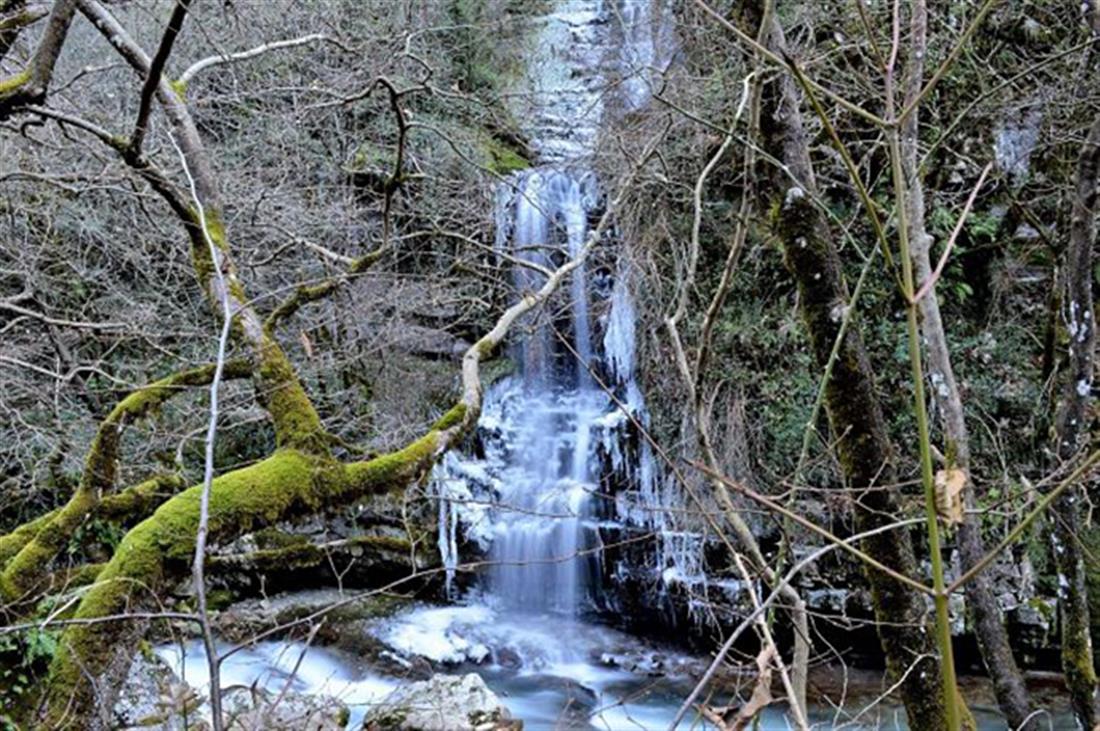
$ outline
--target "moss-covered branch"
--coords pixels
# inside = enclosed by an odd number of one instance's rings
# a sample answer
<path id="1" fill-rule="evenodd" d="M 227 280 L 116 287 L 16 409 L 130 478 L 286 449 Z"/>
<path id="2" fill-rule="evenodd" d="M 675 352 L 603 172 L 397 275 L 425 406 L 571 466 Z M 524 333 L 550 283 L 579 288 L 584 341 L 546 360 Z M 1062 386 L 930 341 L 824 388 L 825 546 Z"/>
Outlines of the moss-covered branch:
<path id="1" fill-rule="evenodd" d="M 233 312 L 234 337 L 248 352 L 252 360 L 259 401 L 272 417 L 278 446 L 327 454 L 327 441 L 318 415 L 281 346 L 265 329 L 242 285 L 232 258 L 223 213 L 211 164 L 197 128 L 185 103 L 166 80 L 161 78 L 156 85 L 156 97 L 170 124 L 173 138 L 185 163 L 193 206 L 183 206 L 176 190 L 162 183 L 152 185 L 179 217 L 190 239 L 192 260 L 198 281 L 214 310 L 220 314 L 223 298 L 228 299 Z M 143 78 L 148 77 L 153 61 L 106 8 L 95 0 L 74 0 L 79 8 L 129 65 Z M 113 145 L 125 161 L 139 173 L 146 174 L 139 156 L 135 157 L 129 144 Z"/>
<path id="2" fill-rule="evenodd" d="M 10 0 L 0 3 L 0 59 L 5 58 L 22 30 L 49 14 L 49 8 L 43 4 L 27 5 L 25 0 Z"/>
<path id="3" fill-rule="evenodd" d="M 129 524 L 148 516 L 156 506 L 185 486 L 181 477 L 175 474 L 158 476 L 130 487 L 115 495 L 110 495 L 101 500 L 91 517 L 125 524 Z M 9 533 L 0 537 L 0 566 L 4 565 L 14 556 L 57 516 L 61 507 L 35 518 L 19 526 Z"/>
<path id="4" fill-rule="evenodd" d="M 37 583 L 49 575 L 50 564 L 69 542 L 76 531 L 95 511 L 102 497 L 113 489 L 116 483 L 121 435 L 126 425 L 152 413 L 174 396 L 190 388 L 209 384 L 215 367 L 208 365 L 173 374 L 136 390 L 120 401 L 101 423 L 87 455 L 81 482 L 68 502 L 35 530 L 33 535 L 3 567 L 0 577 L 0 596 L 11 602 L 34 592 Z M 250 374 L 250 366 L 244 361 L 232 361 L 227 366 L 225 375 L 229 378 L 240 378 Z"/>
<path id="5" fill-rule="evenodd" d="M 209 534 L 212 542 L 226 541 L 248 532 L 318 512 L 323 508 L 347 504 L 372 494 L 402 488 L 426 473 L 457 434 L 450 429 L 433 428 L 423 437 L 402 450 L 368 461 L 343 465 L 328 458 L 293 450 L 281 450 L 260 463 L 216 478 L 211 489 Z M 187 575 L 197 527 L 201 486 L 194 486 L 161 506 L 153 515 L 130 531 L 81 603 L 74 617 L 89 618 L 116 615 L 146 604 Z M 119 669 L 127 667 L 144 628 L 134 621 L 75 626 L 66 631 L 52 669 L 49 688 L 49 726 L 64 725 L 67 709 L 79 707 L 83 725 L 94 708 L 111 708 L 111 691 L 103 684 L 120 675 Z M 81 727 L 98 729 L 105 718 Z"/>
<path id="6" fill-rule="evenodd" d="M 55 0 L 49 14 L 47 25 L 27 66 L 15 75 L 0 80 L 0 120 L 22 106 L 39 102 L 45 98 L 55 66 L 68 32 L 76 8 L 74 0 Z M 25 2 L 13 2 L 0 9 L 16 11 L 10 15 L 5 14 L 5 24 L 0 30 L 0 60 L 5 56 L 21 30 L 42 16 L 36 14 L 36 9 L 24 9 Z"/>
<path id="7" fill-rule="evenodd" d="M 406 488 L 424 477 L 444 452 L 457 444 L 479 417 L 481 401 L 480 363 L 502 342 L 512 324 L 525 313 L 545 302 L 599 239 L 623 197 L 613 200 L 579 257 L 554 270 L 541 289 L 508 308 L 493 327 L 463 356 L 462 397 L 421 437 L 401 449 L 372 459 L 343 464 L 318 451 L 282 448 L 260 463 L 215 478 L 210 493 L 209 539 L 213 545 L 279 523 L 313 515 L 325 509 L 352 504 L 368 496 Z M 155 596 L 187 576 L 199 518 L 198 504 L 203 486 L 198 484 L 169 501 L 127 534 L 75 613 L 76 618 L 98 618 L 121 614 L 152 602 Z M 107 728 L 108 720 L 95 717 L 95 709 L 112 708 L 116 679 L 124 676 L 145 627 L 138 621 L 73 625 L 66 632 L 51 669 L 44 724 L 50 727 L 72 727 L 78 717 L 82 728 Z"/>
<path id="8" fill-rule="evenodd" d="M 346 279 L 362 274 L 383 257 L 387 250 L 384 246 L 352 261 L 346 273 L 339 278 L 329 279 L 314 285 L 303 285 L 296 288 L 294 293 L 277 306 L 264 321 L 264 330 L 268 335 L 272 335 L 280 322 L 292 316 L 303 306 L 324 299 L 336 291 Z"/>
<path id="9" fill-rule="evenodd" d="M 151 514 L 156 507 L 186 486 L 183 478 L 176 474 L 167 474 L 157 476 L 127 488 L 119 493 L 104 497 L 93 512 L 91 518 L 115 522 L 124 526 L 131 525 Z M 58 508 L 21 525 L 10 533 L 0 537 L 0 567 L 8 561 L 57 515 L 62 508 Z"/>

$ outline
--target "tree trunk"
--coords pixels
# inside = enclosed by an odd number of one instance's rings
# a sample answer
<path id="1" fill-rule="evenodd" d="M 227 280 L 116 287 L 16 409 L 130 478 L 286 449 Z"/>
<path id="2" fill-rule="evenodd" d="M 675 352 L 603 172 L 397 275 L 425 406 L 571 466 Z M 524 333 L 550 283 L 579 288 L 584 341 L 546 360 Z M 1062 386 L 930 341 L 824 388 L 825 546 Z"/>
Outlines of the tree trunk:
<path id="1" fill-rule="evenodd" d="M 964 570 L 976 564 L 985 553 L 979 521 L 971 512 L 975 506 L 970 469 L 970 442 L 961 398 L 953 371 L 948 344 L 934 287 L 920 301 L 921 331 L 925 344 L 931 390 L 943 422 L 947 468 L 961 470 L 966 476 L 963 522 L 959 528 L 959 548 Z M 987 573 L 980 573 L 965 586 L 965 596 L 984 663 L 993 683 L 999 705 L 1012 729 L 1038 728 L 1038 720 L 1028 721 L 1029 703 L 1025 682 L 1013 655 L 1001 613 Z M 918 106 L 906 119 L 901 128 L 902 163 L 906 181 L 906 208 L 912 259 L 918 292 L 932 277 L 930 251 L 932 240 L 926 230 L 924 189 L 919 169 L 919 110 Z M 905 87 L 905 106 L 916 102 L 923 83 L 924 61 L 927 48 L 927 8 L 924 0 L 914 0 L 911 4 L 910 42 Z"/>
<path id="2" fill-rule="evenodd" d="M 1096 241 L 1097 188 L 1100 171 L 1100 119 L 1099 115 L 1091 125 L 1077 163 L 1069 245 L 1067 251 L 1064 276 L 1066 284 L 1065 315 L 1069 338 L 1067 373 L 1056 423 L 1054 453 L 1061 467 L 1073 460 L 1088 435 L 1088 408 L 1093 384 L 1093 362 L 1095 355 L 1095 323 L 1092 287 L 1092 249 Z M 1051 536 L 1055 563 L 1058 570 L 1062 652 L 1062 663 L 1075 714 L 1083 727 L 1093 729 L 1100 721 L 1100 707 L 1097 696 L 1097 678 L 1093 664 L 1085 560 L 1080 542 L 1083 528 L 1080 506 L 1084 488 L 1078 486 L 1070 489 L 1055 502 Z"/>
<path id="3" fill-rule="evenodd" d="M 778 97 L 771 108 L 772 154 L 782 161 L 797 184 L 786 187 L 776 226 L 784 248 L 787 266 L 798 285 L 800 310 L 807 327 L 817 365 L 824 370 L 837 337 L 848 296 L 838 254 L 820 210 L 816 206 L 817 189 L 800 109 L 801 96 L 790 74 L 779 78 Z M 845 478 L 856 491 L 855 524 L 861 533 L 891 523 L 901 512 L 894 486 L 896 482 L 884 416 L 875 391 L 873 373 L 858 328 L 847 329 L 826 388 L 825 404 Z M 937 653 L 927 623 L 925 597 L 891 577 L 867 567 L 881 642 L 892 681 L 899 681 L 911 728 L 917 731 L 942 731 L 947 725 Z M 909 577 L 919 572 L 911 540 L 905 531 L 893 531 L 865 539 L 863 549 L 889 567 Z M 782 32 L 775 23 L 769 44 L 780 56 L 786 53 Z"/>

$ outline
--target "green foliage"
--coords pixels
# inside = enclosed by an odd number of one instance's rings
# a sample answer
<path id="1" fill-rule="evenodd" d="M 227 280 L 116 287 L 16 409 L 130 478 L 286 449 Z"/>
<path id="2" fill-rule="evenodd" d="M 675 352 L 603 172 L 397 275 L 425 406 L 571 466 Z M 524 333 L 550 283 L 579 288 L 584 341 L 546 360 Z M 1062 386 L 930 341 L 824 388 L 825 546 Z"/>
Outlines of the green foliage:
<path id="1" fill-rule="evenodd" d="M 20 634 L 15 633 L 0 635 L 0 709 L 13 709 L 29 701 L 28 692 L 33 689 L 47 669 L 56 652 L 58 644 L 58 633 L 53 630 L 32 629 Z M 0 724 L 12 722 L 6 721 L 0 714 Z"/>
<path id="2" fill-rule="evenodd" d="M 0 79 L 0 98 L 14 93 L 30 80 L 31 76 L 31 72 L 29 66 L 7 78 Z"/>
<path id="3" fill-rule="evenodd" d="M 970 215 L 952 251 L 946 267 L 936 286 L 936 291 L 941 300 L 956 304 L 965 304 L 973 298 L 975 290 L 968 278 L 962 262 L 975 246 L 988 245 L 993 241 L 1000 224 L 1000 218 L 988 212 L 976 212 Z M 948 241 L 956 224 L 957 212 L 943 207 L 932 208 L 927 220 L 928 229 L 935 241 L 943 245 Z"/>
<path id="4" fill-rule="evenodd" d="M 125 534 L 125 529 L 118 522 L 92 519 L 79 527 L 73 535 L 66 549 L 67 555 L 74 556 L 84 555 L 89 546 L 99 546 L 106 547 L 111 553 L 118 546 Z"/>
<path id="5" fill-rule="evenodd" d="M 528 168 L 531 163 L 520 152 L 498 140 L 490 137 L 483 144 L 483 148 L 488 155 L 489 161 L 487 167 L 494 172 L 501 175 L 506 175 L 516 171 Z"/>

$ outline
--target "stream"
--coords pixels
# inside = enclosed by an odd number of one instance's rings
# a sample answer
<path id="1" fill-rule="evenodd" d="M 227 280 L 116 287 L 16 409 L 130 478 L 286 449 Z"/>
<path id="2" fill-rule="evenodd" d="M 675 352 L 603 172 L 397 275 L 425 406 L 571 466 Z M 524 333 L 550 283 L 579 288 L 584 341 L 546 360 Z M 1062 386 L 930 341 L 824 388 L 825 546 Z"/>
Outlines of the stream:
<path id="1" fill-rule="evenodd" d="M 477 672 L 528 731 L 566 730 L 589 731 L 666 730 L 703 666 L 703 660 L 668 648 L 655 647 L 614 629 L 552 614 L 525 614 L 474 603 L 466 606 L 418 607 L 379 622 L 374 631 L 400 657 L 424 657 L 447 673 Z M 381 673 L 351 654 L 323 647 L 311 647 L 299 642 L 261 642 L 229 655 L 221 665 L 223 687 L 256 685 L 277 695 L 286 688 L 297 693 L 337 698 L 351 710 L 348 729 L 358 731 L 367 712 L 407 679 Z M 886 686 L 881 674 L 824 666 L 811 674 L 811 686 L 831 684 L 830 696 L 844 702 L 840 708 L 821 702 L 811 704 L 809 721 L 817 728 L 907 729 L 903 707 L 888 701 L 866 708 Z M 210 681 L 201 642 L 195 640 L 183 645 L 162 645 L 156 651 L 188 684 L 205 694 Z M 994 708 L 970 701 L 981 731 L 999 731 L 1008 728 Z M 782 703 L 767 708 L 759 717 L 762 731 L 784 731 L 791 728 Z M 690 713 L 678 728 L 709 729 L 713 727 Z M 1061 715 L 1052 720 L 1052 729 L 1073 728 L 1072 717 Z M 752 679 L 747 676 L 741 683 L 747 693 Z M 711 697 L 712 705 L 722 705 L 724 699 Z"/>

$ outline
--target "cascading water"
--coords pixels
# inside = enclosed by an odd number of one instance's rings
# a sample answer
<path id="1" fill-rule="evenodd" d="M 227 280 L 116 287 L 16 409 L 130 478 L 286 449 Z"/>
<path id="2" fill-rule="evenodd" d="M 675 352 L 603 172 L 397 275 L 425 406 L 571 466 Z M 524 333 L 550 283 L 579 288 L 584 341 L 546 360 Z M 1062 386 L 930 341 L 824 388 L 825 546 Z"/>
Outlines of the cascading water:
<path id="1" fill-rule="evenodd" d="M 639 445 L 634 422 L 646 423 L 645 405 L 634 377 L 635 316 L 626 266 L 619 266 L 611 287 L 606 265 L 595 283 L 584 263 L 572 271 L 569 285 L 520 324 L 511 355 L 517 372 L 493 385 L 486 394 L 478 428 L 478 454 L 449 452 L 433 474 L 432 486 L 438 499 L 438 546 L 446 570 L 450 606 L 419 606 L 380 622 L 373 632 L 399 664 L 415 656 L 442 666 L 475 668 L 530 728 L 664 728 L 685 692 L 687 657 L 652 648 L 636 638 L 586 620 L 587 610 L 605 608 L 599 584 L 601 531 L 627 524 L 671 537 L 657 541 L 658 549 L 678 539 L 664 516 L 670 494 L 647 444 Z M 501 181 L 496 196 L 496 245 L 501 261 L 508 262 L 516 298 L 541 287 L 548 271 L 581 254 L 602 201 L 591 163 L 606 112 L 634 112 L 648 101 L 653 67 L 660 63 L 666 0 L 561 0 L 543 20 L 528 68 L 527 92 L 515 104 L 515 116 L 525 122 L 539 165 Z M 455 585 L 461 545 L 476 548 L 470 558 L 487 559 L 490 565 L 464 593 Z M 350 679 L 336 694 L 367 700 L 379 682 L 369 677 Z M 610 502 L 599 487 L 611 471 L 625 483 Z"/>
<path id="2" fill-rule="evenodd" d="M 612 287 L 593 282 L 583 264 L 573 271 L 569 287 L 523 323 L 512 354 L 518 371 L 489 389 L 478 426 L 479 455 L 449 452 L 433 475 L 438 502 L 438 545 L 446 572 L 450 606 L 415 606 L 374 623 L 368 631 L 386 646 L 378 657 L 410 671 L 428 661 L 437 672 L 478 672 L 528 729 L 666 729 L 705 664 L 586 619 L 587 608 L 603 608 L 605 597 L 598 586 L 601 539 L 607 529 L 647 537 L 641 580 L 649 587 L 679 587 L 704 598 L 699 610 L 705 613 L 708 588 L 741 595 L 740 582 L 709 579 L 703 561 L 705 537 L 689 519 L 678 486 L 667 479 L 636 425 L 648 426 L 645 403 L 635 377 L 635 313 L 628 266 L 618 265 Z M 501 183 L 497 191 L 496 244 L 501 260 L 510 262 L 515 297 L 540 288 L 548 271 L 581 251 L 601 201 L 590 163 L 606 111 L 629 113 L 647 104 L 657 69 L 667 64 L 670 3 L 665 0 L 560 0 L 542 23 L 528 71 L 528 92 L 514 111 L 525 122 L 540 164 Z M 352 707 L 351 728 L 360 728 L 364 713 L 401 682 L 390 668 L 363 670 L 360 660 L 300 644 L 262 642 L 228 656 L 222 664 L 223 683 L 261 689 L 282 698 L 286 690 L 336 696 Z M 163 644 L 156 653 L 200 691 L 208 681 L 203 645 L 195 640 L 184 647 Z M 454 584 L 461 544 L 491 563 L 472 590 L 460 595 Z M 768 708 L 758 719 L 759 727 L 773 731 L 790 727 L 780 712 Z M 811 710 L 811 723 L 825 725 L 840 720 L 839 709 Z M 609 573 L 618 584 L 631 580 L 620 561 Z M 876 679 L 872 706 L 884 707 Z M 899 728 L 897 709 L 881 717 Z M 877 715 L 862 719 L 879 728 Z M 696 719 L 691 728 L 710 728 Z M 727 699 L 711 697 L 717 707 Z"/>
<path id="3" fill-rule="evenodd" d="M 633 313 L 626 286 L 618 287 L 608 328 L 614 353 L 596 346 L 590 309 L 593 292 L 584 263 L 573 271 L 569 288 L 533 318 L 514 350 L 519 372 L 493 387 L 487 395 L 479 429 L 484 449 L 483 459 L 449 458 L 436 474 L 436 487 L 440 498 L 440 547 L 451 577 L 458 558 L 455 523 L 461 520 L 466 538 L 474 535 L 493 565 L 480 585 L 496 604 L 532 612 L 555 612 L 571 616 L 594 601 L 598 535 L 593 513 L 600 463 L 595 442 L 605 451 L 615 451 L 623 430 L 607 429 L 613 404 L 589 372 L 600 358 L 611 358 L 613 371 L 630 393 L 630 408 L 642 410 L 641 397 L 632 379 Z M 608 66 L 624 78 L 621 108 L 630 112 L 648 99 L 648 67 L 658 56 L 650 0 L 564 0 L 544 21 L 528 71 L 529 93 L 519 105 L 517 116 L 526 120 L 540 164 L 501 183 L 497 196 L 497 249 L 511 265 L 517 295 L 536 290 L 545 280 L 545 272 L 580 254 L 589 233 L 589 220 L 598 210 L 599 194 L 590 165 L 604 113 Z M 486 498 L 494 507 L 471 516 L 465 508 L 455 511 L 454 504 L 469 505 L 471 495 Z"/>
<path id="4" fill-rule="evenodd" d="M 568 320 L 541 318 L 520 346 L 520 373 L 489 395 L 499 409 L 498 423 L 506 425 L 505 454 L 497 454 L 499 503 L 490 553 L 493 563 L 488 589 L 512 607 L 574 614 L 586 583 L 587 563 L 583 555 L 588 543 L 584 521 L 593 487 L 589 465 L 590 424 L 602 407 L 587 369 L 592 353 L 585 271 L 582 264 L 573 274 Z M 584 183 L 560 169 L 548 167 L 525 172 L 514 181 L 514 201 L 506 201 L 515 212 L 511 250 L 516 259 L 548 267 L 563 254 L 576 257 L 584 243 L 592 195 L 586 195 Z M 540 287 L 544 274 L 518 264 L 515 269 L 515 284 L 520 293 Z"/>

